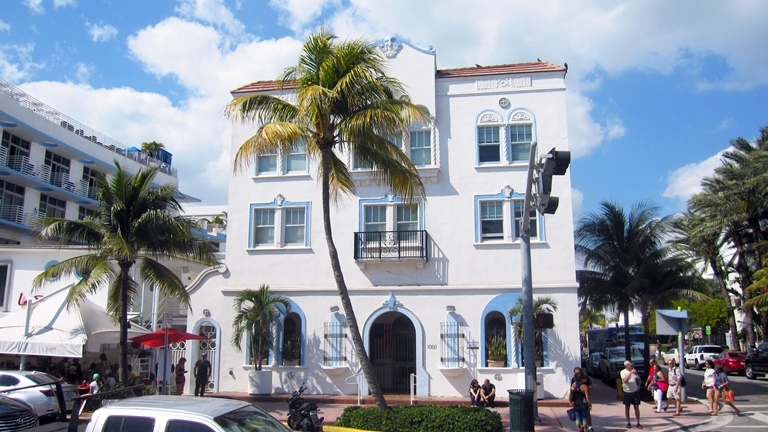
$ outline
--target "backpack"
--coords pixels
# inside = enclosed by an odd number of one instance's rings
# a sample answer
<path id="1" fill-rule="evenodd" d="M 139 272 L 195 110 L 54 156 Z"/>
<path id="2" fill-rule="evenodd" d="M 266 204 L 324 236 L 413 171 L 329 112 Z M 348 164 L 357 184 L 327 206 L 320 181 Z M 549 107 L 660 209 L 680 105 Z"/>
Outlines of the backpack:
<path id="1" fill-rule="evenodd" d="M 679 378 L 679 383 L 680 387 L 685 387 L 686 385 L 686 381 L 684 375 L 680 375 Z"/>

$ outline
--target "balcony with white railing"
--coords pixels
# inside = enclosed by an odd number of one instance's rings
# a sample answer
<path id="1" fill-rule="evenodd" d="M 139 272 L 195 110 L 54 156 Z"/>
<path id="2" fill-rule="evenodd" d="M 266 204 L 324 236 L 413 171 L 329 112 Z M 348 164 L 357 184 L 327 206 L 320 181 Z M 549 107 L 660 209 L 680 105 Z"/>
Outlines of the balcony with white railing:
<path id="1" fill-rule="evenodd" d="M 42 216 L 34 212 L 25 212 L 22 205 L 0 205 L 0 224 L 9 222 L 30 227 Z"/>
<path id="2" fill-rule="evenodd" d="M 178 171 L 169 164 L 157 159 L 146 153 L 132 147 L 126 148 L 126 146 L 48 106 L 5 81 L 0 78 L 0 93 L 8 97 L 23 107 L 31 111 L 40 117 L 59 126 L 72 133 L 99 146 L 117 154 L 128 158 L 146 166 L 158 167 L 159 171 L 176 178 Z"/>

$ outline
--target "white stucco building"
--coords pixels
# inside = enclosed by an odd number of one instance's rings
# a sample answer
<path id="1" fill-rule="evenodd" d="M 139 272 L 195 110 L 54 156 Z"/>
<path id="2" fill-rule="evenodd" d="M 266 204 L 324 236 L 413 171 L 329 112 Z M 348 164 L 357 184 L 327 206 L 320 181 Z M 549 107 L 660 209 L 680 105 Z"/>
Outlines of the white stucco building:
<path id="1" fill-rule="evenodd" d="M 73 280 L 56 281 L 36 292 L 31 292 L 32 280 L 49 265 L 85 253 L 77 247 L 59 248 L 52 243 L 42 244 L 34 238 L 33 226 L 38 218 L 48 216 L 63 217 L 74 220 L 93 213 L 98 206 L 96 180 L 101 175 L 109 177 L 117 171 L 115 160 L 130 174 L 149 166 L 160 167 L 154 182 L 158 185 L 169 184 L 178 185 L 177 173 L 173 166 L 170 153 L 163 151 L 151 156 L 135 147 L 128 147 L 60 112 L 7 82 L 0 80 L 0 241 L 0 317 L 23 310 L 29 298 L 43 298 L 72 284 Z M 185 329 L 187 309 L 161 298 L 154 302 L 148 288 L 135 305 L 132 316 L 143 323 L 154 322 L 153 312 L 174 314 L 176 324 Z M 190 285 L 199 274 L 199 269 L 181 264 L 170 265 Z M 30 356 L 27 360 L 34 364 L 45 357 L 74 356 L 72 352 L 60 353 L 52 345 L 43 356 Z M 18 368 L 19 356 L 0 355 L 0 368 Z M 224 243 L 225 235 L 220 232 L 203 232 L 197 233 L 216 243 Z M 116 353 L 117 346 L 105 347 L 91 344 L 87 357 L 95 358 L 102 348 Z M 96 294 L 94 301 L 102 306 L 106 304 L 106 290 Z M 186 203 L 200 201 L 182 194 L 177 200 Z"/>
<path id="2" fill-rule="evenodd" d="M 412 101 L 427 106 L 435 123 L 415 126 L 402 140 L 403 148 L 417 166 L 425 184 L 427 194 L 412 206 L 373 182 L 366 168 L 345 156 L 352 169 L 358 192 L 333 208 L 333 231 L 344 274 L 366 346 L 384 393 L 409 393 L 409 376 L 415 374 L 417 395 L 465 396 L 471 378 L 490 378 L 500 389 L 524 387 L 521 346 L 513 337 L 508 311 L 521 297 L 520 245 L 516 222 L 521 218 L 530 142 L 537 141 L 542 154 L 554 147 L 567 151 L 565 67 L 543 62 L 437 70 L 435 50 L 421 49 L 391 38 L 379 46 L 388 63 L 389 73 L 404 82 Z M 230 344 L 234 298 L 241 290 L 268 284 L 273 292 L 290 298 L 292 309 L 276 323 L 276 340 L 269 358 L 275 392 L 289 391 L 303 378 L 315 394 L 356 394 L 354 373 L 358 371 L 330 266 L 322 225 L 321 197 L 315 162 L 298 152 L 260 157 L 249 172 L 231 177 L 229 189 L 226 271 L 208 273 L 191 291 L 194 311 L 188 318 L 188 331 L 197 332 L 202 327 L 215 330 L 217 342 L 213 355 L 215 391 L 246 391 L 249 354 L 235 351 Z M 570 175 L 554 178 L 553 194 L 561 198 L 556 215 L 532 214 L 532 257 L 534 297 L 549 295 L 558 303 L 554 329 L 546 332 L 543 365 L 539 370 L 547 397 L 563 397 L 573 368 L 580 360 Z M 487 367 L 486 341 L 497 332 L 507 340 L 507 358 L 503 367 Z M 283 366 L 282 341 L 299 336 L 302 348 L 299 366 Z M 275 81 L 251 83 L 233 91 L 234 96 L 259 92 L 278 95 Z M 233 125 L 232 154 L 256 131 L 256 124 Z M 364 379 L 361 392 L 368 393 Z"/>

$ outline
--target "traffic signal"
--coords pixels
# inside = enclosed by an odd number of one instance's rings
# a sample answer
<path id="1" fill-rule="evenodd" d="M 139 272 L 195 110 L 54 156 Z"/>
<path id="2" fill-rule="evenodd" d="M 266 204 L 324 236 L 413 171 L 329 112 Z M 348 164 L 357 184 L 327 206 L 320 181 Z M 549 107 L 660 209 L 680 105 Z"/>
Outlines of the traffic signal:
<path id="1" fill-rule="evenodd" d="M 536 181 L 537 201 L 537 208 L 540 214 L 554 214 L 558 208 L 559 202 L 559 197 L 550 196 L 552 185 L 552 177 L 555 175 L 564 175 L 569 167 L 571 156 L 569 151 L 556 151 L 554 147 L 546 155 L 542 156 L 543 162 L 540 163 L 537 172 L 538 176 Z"/>
<path id="2" fill-rule="evenodd" d="M 553 313 L 538 313 L 535 317 L 536 329 L 550 329 L 554 328 Z"/>

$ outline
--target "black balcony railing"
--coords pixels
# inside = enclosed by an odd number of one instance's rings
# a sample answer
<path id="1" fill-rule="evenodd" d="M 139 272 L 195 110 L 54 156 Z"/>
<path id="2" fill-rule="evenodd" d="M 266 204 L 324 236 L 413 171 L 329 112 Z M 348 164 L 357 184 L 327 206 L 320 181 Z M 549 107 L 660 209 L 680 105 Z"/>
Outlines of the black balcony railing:
<path id="1" fill-rule="evenodd" d="M 428 236 L 426 230 L 419 230 L 417 231 L 391 231 L 355 232 L 354 257 L 355 260 L 420 260 L 428 261 L 427 248 L 427 242 Z"/>

